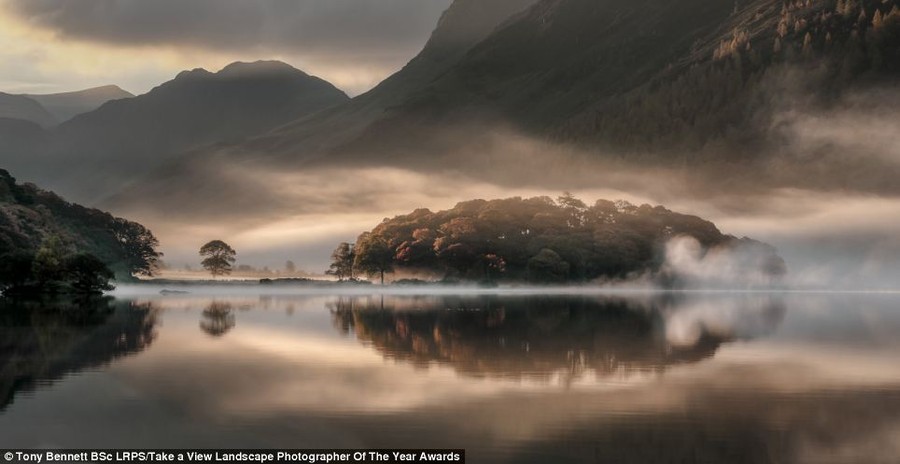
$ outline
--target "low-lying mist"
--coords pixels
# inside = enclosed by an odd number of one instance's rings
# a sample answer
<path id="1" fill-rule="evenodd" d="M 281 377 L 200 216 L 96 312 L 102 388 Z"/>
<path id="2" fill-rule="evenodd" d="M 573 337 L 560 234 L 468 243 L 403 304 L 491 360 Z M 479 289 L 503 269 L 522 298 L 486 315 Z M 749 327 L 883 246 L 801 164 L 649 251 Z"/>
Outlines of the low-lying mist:
<path id="1" fill-rule="evenodd" d="M 681 156 L 603 153 L 537 140 L 502 125 L 466 132 L 448 128 L 445 137 L 467 140 L 462 149 L 399 154 L 395 157 L 296 157 L 317 162 L 289 162 L 260 153 L 224 153 L 191 157 L 178 168 L 160 171 L 107 200 L 104 206 L 148 225 L 160 238 L 169 263 L 178 266 L 197 262 L 196 251 L 203 242 L 217 237 L 237 248 L 239 262 L 280 269 L 289 258 L 305 271 L 322 272 L 327 266 L 330 253 L 338 242 L 352 240 L 384 219 L 419 208 L 446 209 L 463 200 L 557 195 L 566 190 L 590 203 L 596 199 L 622 199 L 638 204 L 659 204 L 678 212 L 694 214 L 714 222 L 723 232 L 740 237 L 747 236 L 772 244 L 786 260 L 791 284 L 807 288 L 894 288 L 900 273 L 898 219 L 900 215 L 900 152 L 896 151 L 900 120 L 897 91 L 883 90 L 853 95 L 824 107 L 799 99 L 784 102 L 771 119 L 772 151 L 742 161 L 725 153 Z M 753 281 L 754 276 L 735 276 Z"/>

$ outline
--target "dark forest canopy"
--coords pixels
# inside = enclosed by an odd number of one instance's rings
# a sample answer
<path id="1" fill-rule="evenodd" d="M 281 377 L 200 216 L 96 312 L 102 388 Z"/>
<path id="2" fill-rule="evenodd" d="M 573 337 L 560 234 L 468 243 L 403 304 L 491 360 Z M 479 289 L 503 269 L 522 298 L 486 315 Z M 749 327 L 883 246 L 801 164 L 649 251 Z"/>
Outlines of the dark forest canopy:
<path id="1" fill-rule="evenodd" d="M 56 194 L 41 189 L 31 184 L 19 185 L 7 171 L 0 169 L 0 257 L 21 256 L 35 256 L 48 239 L 58 239 L 67 251 L 77 255 L 91 255 L 114 271 L 119 280 L 130 278 L 135 275 L 152 275 L 162 254 L 157 251 L 158 243 L 152 232 L 140 224 L 113 216 L 108 213 L 67 202 Z"/>
<path id="2" fill-rule="evenodd" d="M 529 281 L 539 283 L 583 282 L 603 278 L 622 278 L 649 271 L 661 271 L 667 242 L 676 237 L 691 237 L 697 241 L 704 253 L 714 249 L 752 249 L 759 259 L 746 261 L 750 271 L 779 276 L 785 272 L 784 263 L 771 246 L 746 238 L 740 239 L 721 233 L 714 224 L 698 217 L 676 213 L 661 206 L 636 205 L 623 201 L 598 200 L 591 207 L 568 193 L 555 200 L 547 197 L 476 200 L 459 203 L 453 209 L 436 212 L 424 209 L 386 220 L 372 230 L 361 235 L 354 248 L 356 269 L 373 276 L 392 271 L 420 272 L 443 278 L 479 281 Z"/>

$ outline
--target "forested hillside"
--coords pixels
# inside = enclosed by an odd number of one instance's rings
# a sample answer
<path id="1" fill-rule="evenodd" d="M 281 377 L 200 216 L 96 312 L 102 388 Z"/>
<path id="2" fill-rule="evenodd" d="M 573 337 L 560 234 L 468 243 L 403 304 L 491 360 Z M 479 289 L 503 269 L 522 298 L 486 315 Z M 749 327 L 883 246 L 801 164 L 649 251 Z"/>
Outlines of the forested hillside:
<path id="1" fill-rule="evenodd" d="M 134 275 L 147 275 L 153 272 L 161 255 L 156 249 L 158 241 L 149 230 L 140 224 L 112 216 L 108 213 L 68 202 L 51 192 L 43 190 L 31 184 L 17 184 L 15 180 L 7 171 L 0 169 L 0 260 L 11 255 L 26 254 L 34 255 L 43 244 L 52 238 L 57 239 L 69 252 L 93 255 L 112 269 L 120 280 L 130 278 Z"/>
<path id="2" fill-rule="evenodd" d="M 805 0 L 801 1 L 759 0 L 733 3 L 704 0 L 673 2 L 658 0 L 544 0 L 507 22 L 473 49 L 454 67 L 389 112 L 358 140 L 348 144 L 342 150 L 367 154 L 376 149 L 419 151 L 430 142 L 444 142 L 447 127 L 504 123 L 529 134 L 596 149 L 614 149 L 620 152 L 685 152 L 725 143 L 730 153 L 759 150 L 771 111 L 786 98 L 814 98 L 823 104 L 849 90 L 896 82 L 900 74 L 900 9 L 894 0 Z"/>

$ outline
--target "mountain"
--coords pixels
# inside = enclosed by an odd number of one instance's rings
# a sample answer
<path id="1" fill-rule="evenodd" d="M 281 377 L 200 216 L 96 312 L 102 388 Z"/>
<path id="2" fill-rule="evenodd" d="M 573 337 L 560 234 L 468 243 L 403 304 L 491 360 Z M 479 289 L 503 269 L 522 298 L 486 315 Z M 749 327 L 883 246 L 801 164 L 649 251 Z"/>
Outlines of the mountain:
<path id="1" fill-rule="evenodd" d="M 369 126 L 383 116 L 387 109 L 404 102 L 412 93 L 425 87 L 436 78 L 458 63 L 472 47 L 488 36 L 506 19 L 534 4 L 536 0 L 493 0 L 489 2 L 474 0 L 455 0 L 443 14 L 430 38 L 420 53 L 398 72 L 392 75 L 371 90 L 343 104 L 305 118 L 299 119 L 258 137 L 239 147 L 235 147 L 238 151 L 276 153 L 289 153 L 303 157 L 317 157 L 330 148 L 347 142 L 357 137 Z"/>
<path id="2" fill-rule="evenodd" d="M 20 184 L 6 171 L 0 168 L 0 263 L 8 256 L 18 253 L 35 253 L 48 238 L 58 237 L 66 247 L 77 253 L 88 253 L 97 257 L 114 271 L 120 280 L 131 278 L 133 274 L 145 274 L 152 270 L 160 255 L 156 250 L 158 242 L 151 232 L 141 225 L 96 209 L 87 208 L 66 201 L 54 193 L 40 189 L 32 184 Z"/>
<path id="3" fill-rule="evenodd" d="M 276 113 L 262 110 L 251 117 L 243 111 L 192 112 L 188 109 L 213 105 L 184 103 L 199 98 L 205 85 L 222 77 L 201 70 L 189 72 L 143 96 L 112 103 L 61 125 L 53 139 L 57 154 L 51 162 L 75 157 L 86 162 L 85 172 L 47 184 L 71 193 L 90 186 L 90 202 L 105 198 L 114 206 L 181 207 L 186 197 L 198 203 L 228 205 L 235 195 L 252 202 L 221 172 L 236 164 L 280 171 L 319 166 L 395 166 L 421 170 L 454 169 L 492 181 L 513 168 L 523 170 L 535 154 L 507 142 L 509 133 L 553 150 L 577 150 L 590 160 L 684 169 L 713 180 L 737 178 L 754 185 L 758 178 L 776 187 L 840 186 L 865 191 L 897 189 L 895 167 L 878 154 L 850 158 L 828 146 L 809 153 L 793 153 L 793 145 L 779 134 L 779 110 L 811 102 L 814 112 L 835 104 L 852 92 L 885 86 L 895 89 L 900 75 L 900 12 L 897 0 L 800 1 L 750 0 L 734 3 L 715 0 L 507 0 L 492 2 L 456 0 L 442 17 L 424 49 L 402 69 L 365 94 L 352 99 L 342 97 L 316 111 Z M 150 103 L 163 95 L 177 95 L 176 111 L 156 111 Z M 514 176 L 516 184 L 544 182 L 547 172 L 540 169 Z M 491 155 L 498 152 L 514 164 L 497 169 Z M 273 106 L 286 99 L 277 96 L 299 94 L 272 89 Z M 816 159 L 817 176 L 808 175 L 809 159 Z"/>
<path id="4" fill-rule="evenodd" d="M 498 2 L 487 15 L 474 1 L 456 0 L 446 12 L 425 48 L 404 68 L 367 93 L 345 103 L 232 146 L 218 147 L 216 152 L 232 159 L 268 160 L 280 166 L 302 163 L 390 165 L 425 168 L 465 165 L 458 153 L 485 152 L 495 130 L 520 134 L 539 141 L 578 148 L 601 158 L 612 152 L 629 160 L 672 165 L 755 160 L 780 154 L 785 143 L 772 131 L 777 111 L 800 101 L 827 105 L 856 90 L 897 85 L 900 70 L 900 11 L 897 0 L 810 1 L 753 0 L 734 3 L 711 0 L 666 1 L 662 0 L 554 0 Z M 883 169 L 854 167 L 877 175 Z"/>
<path id="5" fill-rule="evenodd" d="M 16 153 L 2 153 L 11 160 L 7 165 L 28 178 L 82 201 L 92 202 L 128 183 L 134 177 L 156 167 L 190 149 L 214 143 L 234 143 L 248 136 L 264 132 L 282 124 L 348 100 L 344 93 L 327 82 L 280 62 L 262 61 L 253 63 L 234 63 L 215 73 L 200 69 L 182 72 L 173 79 L 140 96 L 110 101 L 93 111 L 79 115 L 46 133 L 46 148 L 27 158 Z M 67 170 L 48 170 L 46 165 L 67 165 Z"/>
<path id="6" fill-rule="evenodd" d="M 805 97 L 804 93 L 827 100 L 853 88 L 897 83 L 900 76 L 900 14 L 896 0 L 868 0 L 857 2 L 755 0 L 734 3 L 706 0 L 667 1 L 661 0 L 543 0 L 474 46 L 458 63 L 366 129 L 363 135 L 339 150 L 359 153 L 411 151 L 440 139 L 445 127 L 493 124 L 503 124 L 527 134 L 559 142 L 576 143 L 594 150 L 611 149 L 621 152 L 668 152 L 701 150 L 720 141 L 743 152 L 760 150 L 761 130 L 768 126 L 767 113 L 785 97 Z"/>
<path id="7" fill-rule="evenodd" d="M 16 119 L 33 123 L 43 127 L 49 127 L 58 123 L 57 119 L 45 108 L 41 104 L 34 100 L 25 96 L 8 94 L 0 92 L 0 118 L 7 119 Z"/>
<path id="8" fill-rule="evenodd" d="M 80 114 L 95 110 L 105 103 L 109 101 L 134 97 L 134 95 L 114 85 L 108 85 L 79 91 L 51 94 L 30 94 L 22 95 L 36 101 L 44 107 L 58 122 L 64 122 Z"/>
<path id="9" fill-rule="evenodd" d="M 222 165 L 221 161 L 257 163 L 272 162 L 279 169 L 309 160 L 328 161 L 333 150 L 358 138 L 378 121 L 384 118 L 389 109 L 403 103 L 415 92 L 425 88 L 435 79 L 455 66 L 471 48 L 483 40 L 511 17 L 525 10 L 538 0 L 455 0 L 442 16 L 431 36 L 419 54 L 400 70 L 369 91 L 345 102 L 290 122 L 236 144 L 217 144 L 214 149 L 201 147 L 184 157 L 174 160 L 156 171 L 152 171 L 104 200 L 104 204 L 114 208 L 128 208 L 138 202 L 151 207 L 183 205 L 185 201 L 193 202 L 191 206 L 209 205 L 207 199 L 194 194 L 182 195 L 188 191 L 196 192 L 198 184 L 209 197 L 234 199 L 235 191 L 224 188 L 218 173 L 209 167 Z M 153 198 L 154 205 L 148 205 L 145 198 Z"/>

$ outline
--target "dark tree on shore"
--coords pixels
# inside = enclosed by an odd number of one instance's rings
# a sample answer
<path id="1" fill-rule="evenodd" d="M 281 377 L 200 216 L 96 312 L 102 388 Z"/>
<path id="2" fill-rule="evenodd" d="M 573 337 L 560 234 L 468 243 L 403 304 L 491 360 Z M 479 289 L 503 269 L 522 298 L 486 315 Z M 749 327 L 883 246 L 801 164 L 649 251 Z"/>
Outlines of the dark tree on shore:
<path id="1" fill-rule="evenodd" d="M 36 253 L 32 267 L 33 274 L 38 283 L 42 286 L 46 286 L 63 280 L 65 270 L 66 258 L 69 253 L 69 248 L 59 236 L 53 235 L 45 239 Z"/>
<path id="2" fill-rule="evenodd" d="M 149 229 L 140 224 L 122 219 L 116 219 L 113 225 L 112 231 L 120 245 L 130 272 L 137 275 L 152 276 L 159 267 L 162 253 L 155 249 L 159 246 L 159 242 Z"/>
<path id="3" fill-rule="evenodd" d="M 33 275 L 34 254 L 22 251 L 18 251 L 0 256 L 0 293 L 11 288 L 20 288 L 26 285 Z"/>
<path id="4" fill-rule="evenodd" d="M 114 286 L 109 283 L 114 276 L 113 272 L 100 260 L 92 255 L 84 253 L 80 253 L 67 257 L 65 266 L 65 270 L 71 285 L 78 293 L 98 293 L 113 290 Z"/>
<path id="5" fill-rule="evenodd" d="M 6 295 L 24 295 L 28 296 L 50 294 L 98 294 L 115 288 L 110 282 L 114 278 L 114 274 L 104 262 L 92 254 L 82 252 L 74 253 L 59 236 L 52 236 L 46 239 L 36 254 L 20 251 L 0 256 L 0 292 Z"/>
<path id="6" fill-rule="evenodd" d="M 352 279 L 353 275 L 354 259 L 355 255 L 353 245 L 343 241 L 334 251 L 331 256 L 332 262 L 329 269 L 326 274 L 335 276 L 339 280 L 343 280 L 347 278 Z"/>
<path id="7" fill-rule="evenodd" d="M 394 256 L 394 251 L 385 240 L 376 235 L 365 233 L 357 241 L 355 257 L 354 263 L 354 267 L 360 271 L 366 273 L 368 277 L 380 276 L 380 281 L 383 286 L 385 273 L 393 272 Z"/>
<path id="8" fill-rule="evenodd" d="M 235 262 L 236 251 L 223 241 L 219 240 L 213 240 L 202 246 L 199 252 L 200 256 L 204 258 L 201 264 L 214 278 L 221 275 L 227 275 L 231 273 Z"/>

